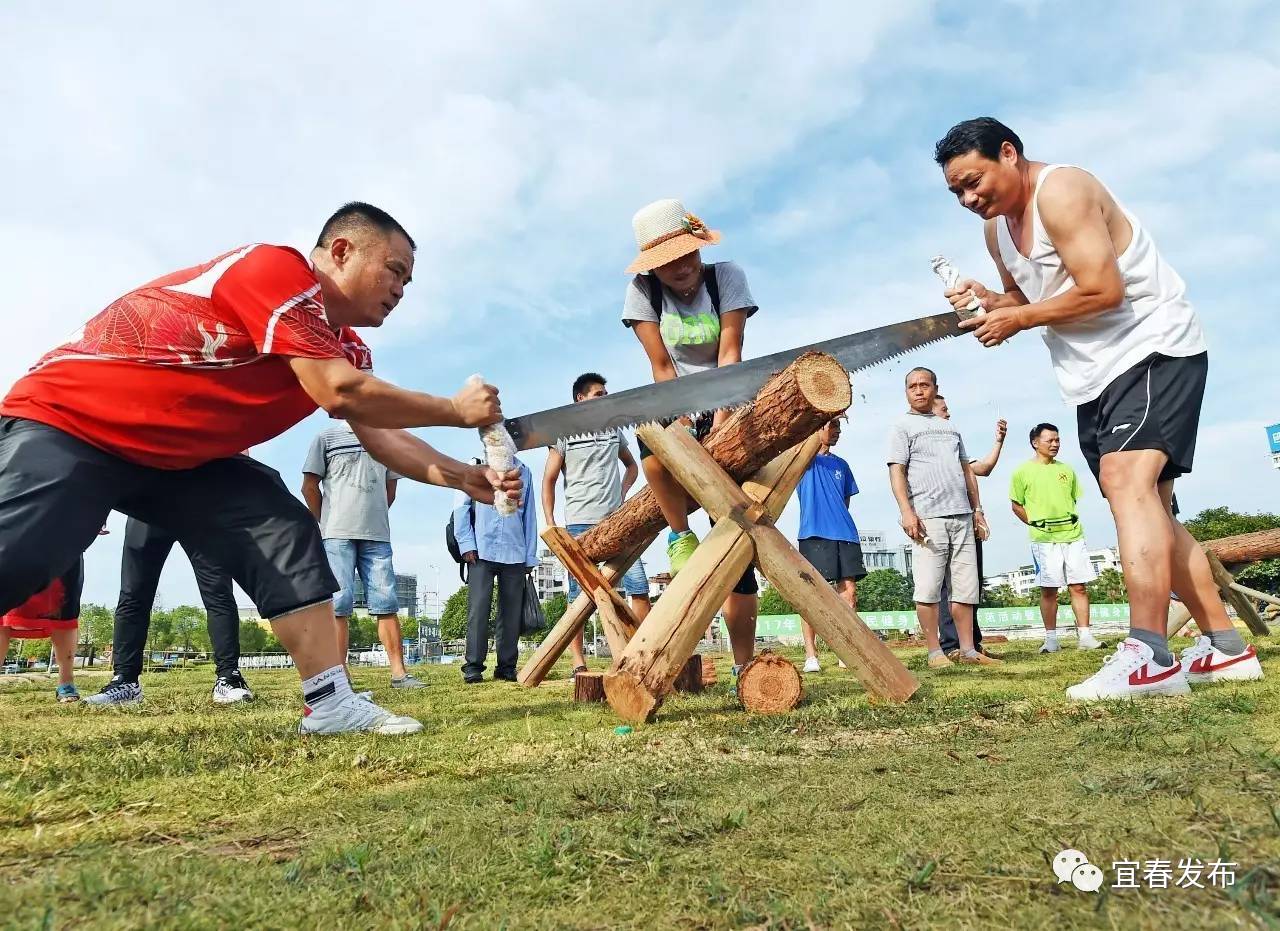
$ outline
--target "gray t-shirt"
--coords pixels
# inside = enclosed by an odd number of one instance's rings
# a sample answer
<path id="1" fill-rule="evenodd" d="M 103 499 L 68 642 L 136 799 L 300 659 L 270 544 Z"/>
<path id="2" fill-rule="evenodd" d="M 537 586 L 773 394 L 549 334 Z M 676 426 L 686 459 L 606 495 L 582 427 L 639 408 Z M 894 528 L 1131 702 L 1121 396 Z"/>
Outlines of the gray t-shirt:
<path id="1" fill-rule="evenodd" d="M 312 443 L 303 466 L 303 472 L 319 476 L 322 480 L 323 500 L 320 526 L 323 538 L 390 542 L 387 480 L 401 477 L 375 460 L 365 451 L 356 435 L 345 422 L 339 422 L 324 430 Z"/>
<path id="2" fill-rule="evenodd" d="M 909 412 L 896 420 L 890 431 L 888 463 L 906 465 L 908 489 L 912 506 L 920 518 L 928 518 L 971 514 L 972 510 L 961 464 L 969 461 L 961 436 L 948 420 L 934 415 Z"/>
<path id="3" fill-rule="evenodd" d="M 622 485 L 619 454 L 626 441 L 621 430 L 597 433 L 591 436 L 557 441 L 555 448 L 564 458 L 565 514 L 565 525 L 597 523 L 622 505 Z"/>
<path id="4" fill-rule="evenodd" d="M 668 288 L 663 287 L 663 311 L 660 321 L 650 302 L 650 276 L 637 274 L 628 285 L 621 319 L 628 325 L 634 322 L 657 322 L 678 376 L 716 368 L 718 360 L 720 321 L 704 282 L 690 304 L 682 303 Z M 745 274 L 735 262 L 723 262 L 714 264 L 722 313 L 744 309 L 750 317 L 758 309 L 750 293 Z"/>

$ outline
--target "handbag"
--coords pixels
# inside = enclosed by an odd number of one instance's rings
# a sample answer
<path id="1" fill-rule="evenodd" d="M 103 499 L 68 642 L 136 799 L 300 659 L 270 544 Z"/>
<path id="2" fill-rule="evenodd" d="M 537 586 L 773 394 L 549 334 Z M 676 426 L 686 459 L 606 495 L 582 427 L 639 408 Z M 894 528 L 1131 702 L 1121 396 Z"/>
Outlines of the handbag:
<path id="1" fill-rule="evenodd" d="M 526 574 L 525 581 L 520 626 L 520 635 L 527 635 L 543 630 L 547 624 L 532 575 Z"/>

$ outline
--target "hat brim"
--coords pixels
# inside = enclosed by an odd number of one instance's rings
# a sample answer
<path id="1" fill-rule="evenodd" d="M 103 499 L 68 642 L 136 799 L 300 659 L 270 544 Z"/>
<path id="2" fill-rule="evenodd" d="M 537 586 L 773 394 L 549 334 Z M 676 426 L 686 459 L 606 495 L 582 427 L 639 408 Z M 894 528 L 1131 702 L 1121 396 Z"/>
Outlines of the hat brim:
<path id="1" fill-rule="evenodd" d="M 626 272 L 632 274 L 648 272 L 678 259 L 704 247 L 717 244 L 722 240 L 719 231 L 709 230 L 704 238 L 690 233 L 684 233 L 648 249 L 641 251 L 635 260 L 626 268 Z"/>

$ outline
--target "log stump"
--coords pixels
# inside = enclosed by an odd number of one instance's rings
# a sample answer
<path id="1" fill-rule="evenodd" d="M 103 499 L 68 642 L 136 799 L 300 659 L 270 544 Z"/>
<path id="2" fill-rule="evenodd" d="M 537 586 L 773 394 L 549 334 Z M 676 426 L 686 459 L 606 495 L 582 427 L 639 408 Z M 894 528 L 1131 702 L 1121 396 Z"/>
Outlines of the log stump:
<path id="1" fill-rule="evenodd" d="M 806 439 L 830 420 L 847 410 L 853 399 L 848 373 L 833 357 L 817 352 L 806 352 L 765 385 L 752 403 L 738 409 L 703 444 L 714 460 L 738 483 L 748 478 L 780 454 Z M 592 563 L 609 561 L 630 548 L 636 540 L 654 536 L 666 525 L 652 490 L 646 487 L 576 541 Z M 691 511 L 700 506 L 691 500 Z"/>
<path id="2" fill-rule="evenodd" d="M 704 687 L 703 664 L 703 657 L 699 654 L 694 654 L 689 659 L 676 678 L 673 684 L 673 691 L 698 694 L 702 692 Z"/>
<path id="3" fill-rule="evenodd" d="M 800 672 L 793 663 L 778 654 L 765 650 L 743 666 L 739 673 L 737 687 L 739 701 L 746 710 L 759 714 L 778 714 L 793 710 L 798 706 L 803 696 L 803 688 Z"/>
<path id="4" fill-rule="evenodd" d="M 581 672 L 574 676 L 573 702 L 594 702 L 601 703 L 605 701 L 603 673 Z"/>

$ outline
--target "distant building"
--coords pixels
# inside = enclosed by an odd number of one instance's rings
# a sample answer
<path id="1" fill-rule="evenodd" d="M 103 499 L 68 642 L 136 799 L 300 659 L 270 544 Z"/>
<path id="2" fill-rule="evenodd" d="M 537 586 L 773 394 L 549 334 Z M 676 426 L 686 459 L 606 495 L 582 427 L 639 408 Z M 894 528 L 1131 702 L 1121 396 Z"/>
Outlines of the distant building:
<path id="1" fill-rule="evenodd" d="M 1016 569 L 1000 574 L 983 577 L 987 589 L 1007 584 L 1019 597 L 1034 593 L 1038 588 L 1035 583 L 1035 565 L 1023 565 Z M 1118 549 L 1114 547 L 1090 550 L 1089 557 L 1097 575 L 1108 569 L 1121 571 Z"/>
<path id="2" fill-rule="evenodd" d="M 665 572 L 649 577 L 650 600 L 655 600 L 662 595 L 670 584 L 672 579 L 670 573 Z"/>
<path id="3" fill-rule="evenodd" d="M 400 606 L 399 617 L 417 618 L 419 613 L 418 580 L 416 574 L 403 574 L 397 573 L 395 577 L 397 598 Z M 357 612 L 367 615 L 367 602 L 363 583 L 357 574 L 355 581 L 355 586 L 353 607 Z"/>
<path id="4" fill-rule="evenodd" d="M 533 574 L 536 589 L 540 600 L 545 602 L 558 594 L 567 594 L 568 588 L 568 575 L 565 569 L 547 547 L 542 547 L 538 554 L 538 564 L 535 568 Z"/>
<path id="5" fill-rule="evenodd" d="M 891 568 L 907 576 L 911 576 L 912 566 L 912 555 L 911 546 L 905 543 L 895 547 L 886 544 L 883 534 L 878 532 L 859 532 L 864 563 L 868 571 Z"/>

